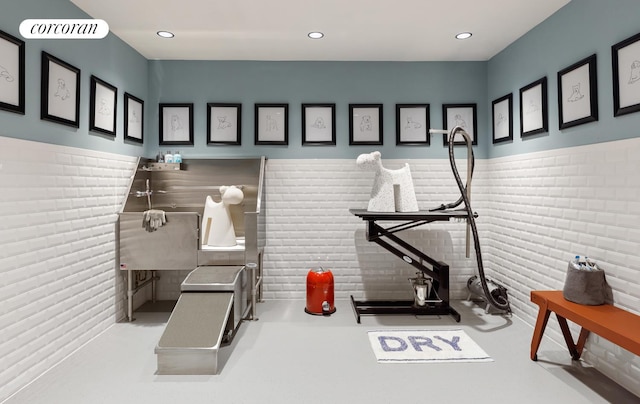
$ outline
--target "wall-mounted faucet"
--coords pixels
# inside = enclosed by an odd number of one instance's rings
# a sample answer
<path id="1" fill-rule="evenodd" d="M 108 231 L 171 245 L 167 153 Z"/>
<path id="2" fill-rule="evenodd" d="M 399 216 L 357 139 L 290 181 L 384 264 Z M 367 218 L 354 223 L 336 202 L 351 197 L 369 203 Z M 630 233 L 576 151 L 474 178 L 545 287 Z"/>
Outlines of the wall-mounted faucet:
<path id="1" fill-rule="evenodd" d="M 146 178 L 146 187 L 145 191 L 136 191 L 135 194 L 136 197 L 142 197 L 146 196 L 147 198 L 148 205 L 148 209 L 151 210 L 151 195 L 152 195 L 154 191 L 150 189 L 150 180 Z M 165 193 L 167 192 L 162 190 L 158 190 L 154 192 L 161 193 Z"/>

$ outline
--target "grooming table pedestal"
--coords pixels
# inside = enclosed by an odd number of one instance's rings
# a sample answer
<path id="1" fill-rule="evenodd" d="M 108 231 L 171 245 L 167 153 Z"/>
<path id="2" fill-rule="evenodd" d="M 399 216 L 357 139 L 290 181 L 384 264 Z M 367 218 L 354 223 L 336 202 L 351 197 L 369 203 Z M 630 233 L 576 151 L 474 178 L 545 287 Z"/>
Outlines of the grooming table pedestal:
<path id="1" fill-rule="evenodd" d="M 448 221 L 452 219 L 467 219 L 467 212 L 463 210 L 448 210 L 408 212 L 370 212 L 364 209 L 350 209 L 350 213 L 361 218 L 367 222 L 366 236 L 368 241 L 374 242 L 392 253 L 433 279 L 433 288 L 425 306 L 417 306 L 413 300 L 409 301 L 397 300 L 393 301 L 371 300 L 357 301 L 351 295 L 351 302 L 359 324 L 361 315 L 372 315 L 381 314 L 385 315 L 398 314 L 431 315 L 451 315 L 456 322 L 460 322 L 460 314 L 450 306 L 449 289 L 449 266 L 445 263 L 432 258 L 395 235 L 394 233 L 437 221 Z M 390 227 L 383 227 L 378 223 L 383 221 L 396 222 L 402 222 Z"/>

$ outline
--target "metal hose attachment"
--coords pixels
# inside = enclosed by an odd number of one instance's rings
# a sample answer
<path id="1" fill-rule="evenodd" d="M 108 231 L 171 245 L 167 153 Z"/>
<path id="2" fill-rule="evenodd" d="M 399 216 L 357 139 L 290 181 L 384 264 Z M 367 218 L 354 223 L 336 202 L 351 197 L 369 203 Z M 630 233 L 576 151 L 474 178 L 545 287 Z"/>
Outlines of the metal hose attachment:
<path id="1" fill-rule="evenodd" d="M 474 164 L 474 156 L 472 146 L 472 140 L 464 128 L 457 126 L 450 131 L 448 140 L 449 150 L 449 159 L 453 174 L 462 197 L 456 202 L 444 206 L 458 206 L 461 199 L 465 206 L 467 215 L 467 224 L 470 228 L 472 233 L 477 264 L 478 271 L 483 291 L 488 302 L 497 309 L 508 312 L 511 312 L 509 303 L 507 299 L 506 292 L 502 295 L 496 298 L 491 292 L 488 287 L 484 272 L 482 257 L 477 228 L 473 212 L 470 203 L 470 199 L 468 194 L 470 190 L 470 176 L 473 170 Z M 455 162 L 454 149 L 454 139 L 459 132 L 462 135 L 467 147 L 469 166 L 467 168 L 468 172 L 467 185 L 463 184 L 461 179 Z"/>

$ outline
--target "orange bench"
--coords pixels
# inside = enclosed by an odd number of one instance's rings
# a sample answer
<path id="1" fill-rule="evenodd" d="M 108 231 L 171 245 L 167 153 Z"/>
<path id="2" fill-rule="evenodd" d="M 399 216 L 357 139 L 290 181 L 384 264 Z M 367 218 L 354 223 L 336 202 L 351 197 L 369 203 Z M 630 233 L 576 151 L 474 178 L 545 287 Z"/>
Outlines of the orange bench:
<path id="1" fill-rule="evenodd" d="M 639 356 L 640 354 L 640 316 L 609 304 L 594 306 L 583 305 L 567 301 L 563 296 L 562 291 L 531 291 L 531 301 L 539 306 L 539 311 L 531 344 L 531 359 L 537 361 L 537 353 L 550 313 L 555 312 L 566 343 L 572 358 L 576 360 L 580 358 L 588 335 L 592 332 Z M 568 326 L 567 319 L 582 327 L 577 342 L 575 344 Z"/>

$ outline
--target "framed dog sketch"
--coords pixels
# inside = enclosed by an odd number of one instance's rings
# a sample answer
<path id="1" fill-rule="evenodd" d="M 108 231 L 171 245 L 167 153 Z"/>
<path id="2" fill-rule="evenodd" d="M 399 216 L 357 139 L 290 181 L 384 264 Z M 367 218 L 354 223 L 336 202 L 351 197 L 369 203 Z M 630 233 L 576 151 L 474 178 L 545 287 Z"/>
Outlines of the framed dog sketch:
<path id="1" fill-rule="evenodd" d="M 513 113 L 512 104 L 513 96 L 511 92 L 509 94 L 492 101 L 493 142 L 493 144 L 508 141 L 513 139 Z"/>
<path id="2" fill-rule="evenodd" d="M 234 145 L 241 145 L 241 103 L 207 103 L 208 110 L 207 115 L 207 144 Z"/>
<path id="3" fill-rule="evenodd" d="M 302 145 L 336 145 L 335 104 L 326 103 L 328 104 L 302 104 Z"/>
<path id="4" fill-rule="evenodd" d="M 613 83 L 614 99 L 614 116 L 618 116 L 640 111 L 640 33 L 639 33 L 612 46 Z"/>
<path id="5" fill-rule="evenodd" d="M 558 72 L 558 86 L 559 128 L 563 129 L 598 120 L 597 82 L 596 65 L 596 53 Z"/>
<path id="6" fill-rule="evenodd" d="M 547 89 L 547 78 L 544 77 L 520 89 L 520 129 L 521 137 L 529 136 L 541 133 L 547 132 L 548 128 Z"/>
<path id="7" fill-rule="evenodd" d="M 288 104 L 255 104 L 255 145 L 288 145 Z"/>
<path id="8" fill-rule="evenodd" d="M 443 120 L 446 130 L 450 130 L 457 126 L 461 127 L 467 132 L 471 139 L 473 145 L 477 145 L 477 106 L 474 102 L 467 104 L 443 104 Z M 456 134 L 454 141 L 454 145 L 465 145 L 466 143 L 461 134 Z M 449 135 L 446 133 L 443 137 L 443 142 L 445 146 L 448 146 L 448 139 Z"/>
<path id="9" fill-rule="evenodd" d="M 79 124 L 80 88 L 80 82 L 81 70 L 43 51 L 42 56 L 41 83 L 41 119 L 46 120 L 78 128 Z"/>
<path id="10" fill-rule="evenodd" d="M 396 145 L 430 145 L 430 139 L 429 132 L 430 124 L 430 108 L 429 104 L 396 104 Z"/>
<path id="11" fill-rule="evenodd" d="M 124 139 L 139 143 L 143 143 L 144 115 L 144 101 L 126 92 L 124 94 Z"/>
<path id="12" fill-rule="evenodd" d="M 159 103 L 160 110 L 159 119 L 159 145 L 193 145 L 194 141 L 193 128 L 193 103 Z"/>
<path id="13" fill-rule="evenodd" d="M 3 31 L 0 31 L 0 109 L 21 114 L 25 114 L 25 42 Z"/>
<path id="14" fill-rule="evenodd" d="M 116 124 L 117 88 L 106 82 L 92 75 L 90 86 L 90 116 L 89 129 L 98 132 L 116 137 Z"/>
<path id="15" fill-rule="evenodd" d="M 383 145 L 382 132 L 382 127 L 383 123 L 382 114 L 382 104 L 349 104 L 349 145 Z"/>

